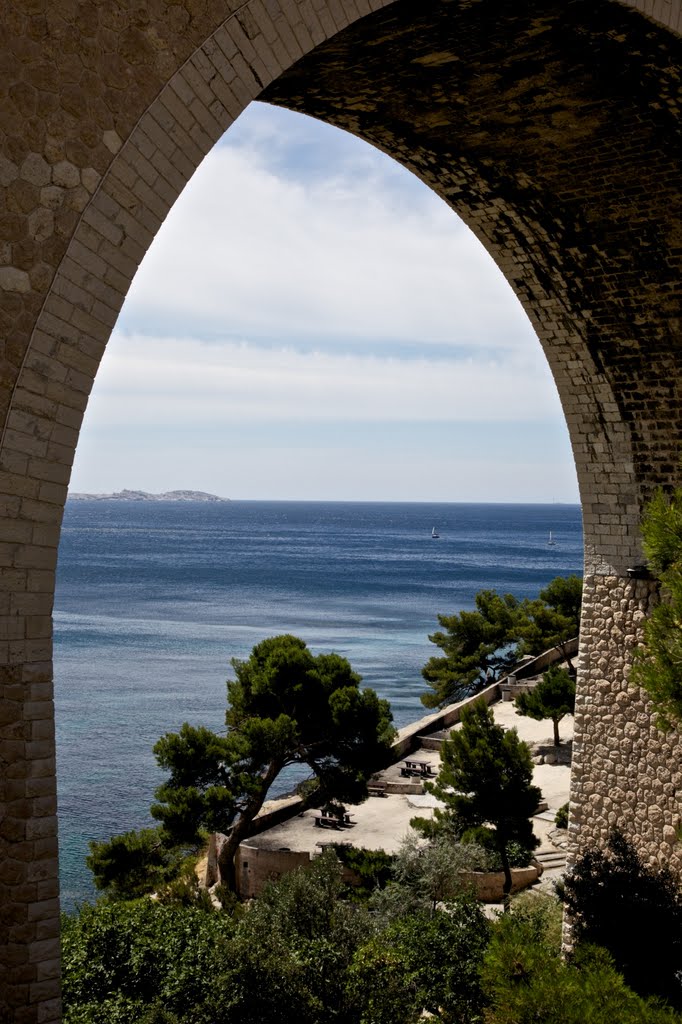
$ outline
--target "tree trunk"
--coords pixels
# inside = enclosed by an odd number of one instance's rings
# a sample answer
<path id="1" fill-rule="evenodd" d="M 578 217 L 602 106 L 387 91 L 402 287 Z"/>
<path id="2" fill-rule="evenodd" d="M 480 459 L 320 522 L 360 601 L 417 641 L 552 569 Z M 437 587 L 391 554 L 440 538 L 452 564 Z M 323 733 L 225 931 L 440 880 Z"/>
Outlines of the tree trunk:
<path id="1" fill-rule="evenodd" d="M 236 867 L 234 861 L 240 843 L 249 836 L 251 823 L 263 805 L 269 789 L 282 768 L 282 764 L 278 762 L 271 764 L 261 778 L 261 785 L 230 829 L 226 841 L 221 850 L 218 862 L 219 871 L 221 880 L 232 892 L 237 893 Z"/>
<path id="2" fill-rule="evenodd" d="M 566 643 L 561 643 L 557 646 L 561 653 L 568 666 L 568 670 L 571 675 L 575 677 L 576 673 L 571 657 L 567 654 L 566 647 Z"/>
<path id="3" fill-rule="evenodd" d="M 501 859 L 504 874 L 503 897 L 503 905 L 505 914 L 510 912 L 510 902 L 512 883 L 512 876 L 506 848 L 506 844 L 503 840 L 498 840 L 498 847 Z"/>
<path id="4" fill-rule="evenodd" d="M 553 717 L 554 739 L 554 746 L 560 746 L 559 725 L 559 719 Z"/>

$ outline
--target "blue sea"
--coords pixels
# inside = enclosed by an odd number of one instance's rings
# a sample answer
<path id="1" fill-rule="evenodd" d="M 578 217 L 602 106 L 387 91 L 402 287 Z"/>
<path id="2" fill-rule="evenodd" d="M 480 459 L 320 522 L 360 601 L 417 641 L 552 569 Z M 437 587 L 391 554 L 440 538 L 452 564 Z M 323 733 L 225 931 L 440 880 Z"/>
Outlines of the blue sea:
<path id="1" fill-rule="evenodd" d="M 390 701 L 397 726 L 423 716 L 421 666 L 437 649 L 427 638 L 438 627 L 437 616 L 472 607 L 476 592 L 487 587 L 531 598 L 556 575 L 582 574 L 582 528 L 578 505 L 521 505 L 257 502 L 235 501 L 221 504 L 111 501 L 68 501 L 60 546 L 55 613 L 55 656 L 62 905 L 67 909 L 93 896 L 92 882 L 84 861 L 89 841 L 151 824 L 148 809 L 161 776 L 151 752 L 157 738 L 187 721 L 219 730 L 224 727 L 225 689 L 232 658 L 246 658 L 252 646 L 265 637 L 289 631 L 303 637 L 315 652 L 335 650 L 347 657 L 366 683 Z M 294 778 L 279 779 L 278 792 L 290 790 Z M 548 545 L 550 529 L 556 544 Z"/>

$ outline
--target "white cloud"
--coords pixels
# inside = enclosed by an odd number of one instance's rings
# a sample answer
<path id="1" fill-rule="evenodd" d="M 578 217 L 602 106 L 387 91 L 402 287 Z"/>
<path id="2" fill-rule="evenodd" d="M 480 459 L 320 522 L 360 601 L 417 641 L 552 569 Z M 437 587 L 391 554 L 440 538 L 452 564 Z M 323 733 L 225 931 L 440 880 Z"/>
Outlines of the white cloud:
<path id="1" fill-rule="evenodd" d="M 512 292 L 486 252 L 457 217 L 433 193 L 380 154 L 356 140 L 351 156 L 336 154 L 340 163 L 313 174 L 281 167 L 273 156 L 281 156 L 283 143 L 274 130 L 249 135 L 237 146 L 219 145 L 201 165 L 161 229 L 134 281 L 126 311 L 126 323 L 174 323 L 190 333 L 300 340 L 334 338 L 354 342 L 420 342 L 498 347 L 532 344 L 533 332 Z"/>
<path id="2" fill-rule="evenodd" d="M 246 344 L 117 334 L 111 342 L 105 360 L 104 372 L 98 380 L 87 424 L 96 426 L 115 425 L 125 408 L 125 422 L 185 424 L 189 428 L 239 422 L 317 421 L 488 422 L 538 421 L 560 415 L 555 388 L 540 353 L 535 359 L 512 352 L 505 359 L 483 358 L 400 359 L 394 356 L 302 352 L 288 348 L 270 349 Z"/>
<path id="3" fill-rule="evenodd" d="M 335 130 L 286 111 L 253 105 L 200 167 L 160 231 L 137 276 L 95 384 L 71 481 L 75 490 L 102 491 L 131 487 L 155 490 L 189 487 L 241 498 L 407 500 L 575 500 L 575 474 L 558 397 L 543 353 L 521 308 L 490 258 L 461 222 L 431 192 L 380 153 Z"/>

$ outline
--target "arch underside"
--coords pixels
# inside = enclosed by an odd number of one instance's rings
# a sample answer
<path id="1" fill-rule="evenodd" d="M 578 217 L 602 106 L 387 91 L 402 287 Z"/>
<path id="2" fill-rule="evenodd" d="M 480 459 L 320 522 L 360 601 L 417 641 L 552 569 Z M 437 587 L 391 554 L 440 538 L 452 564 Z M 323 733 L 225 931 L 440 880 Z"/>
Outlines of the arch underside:
<path id="1" fill-rule="evenodd" d="M 94 376 L 134 272 L 168 211 L 202 158 L 250 100 L 258 98 L 325 119 L 373 143 L 418 175 L 471 226 L 503 271 L 535 327 L 557 383 L 575 454 L 584 512 L 586 575 L 572 801 L 573 844 L 602 840 L 615 820 L 626 825 L 644 852 L 682 867 L 674 831 L 679 822 L 679 744 L 652 730 L 646 704 L 627 685 L 630 652 L 655 588 L 627 578 L 625 570 L 642 559 L 637 526 L 643 502 L 655 486 L 671 487 L 678 475 L 682 414 L 680 379 L 679 79 L 682 17 L 678 0 L 618 4 L 604 0 L 533 0 L 505 6 L 490 0 L 261 0 L 103 5 L 87 0 L 7 5 L 0 126 L 4 133 L 0 167 L 0 314 L 4 345 L 0 376 L 0 542 L 1 590 L 0 858 L 0 961 L 10 979 L 4 999 L 18 1023 L 59 1020 L 55 765 L 51 675 L 51 615 L 59 528 L 80 424 Z M 660 788 L 659 771 L 669 771 L 671 781 Z"/>
<path id="2" fill-rule="evenodd" d="M 643 46 L 640 19 L 607 4 L 526 4 L 496 14 L 493 25 L 477 4 L 435 4 L 405 18 L 405 4 L 396 4 L 338 35 L 293 66 L 266 89 L 260 98 L 321 118 L 367 139 L 411 169 L 466 221 L 501 267 L 534 325 L 555 377 L 572 438 L 584 509 L 588 569 L 618 572 L 641 559 L 635 526 L 642 497 L 655 483 L 668 484 L 679 460 L 678 440 L 682 435 L 682 399 L 679 382 L 679 180 L 678 111 L 660 101 L 661 88 L 673 95 L 681 49 L 652 26 Z"/>

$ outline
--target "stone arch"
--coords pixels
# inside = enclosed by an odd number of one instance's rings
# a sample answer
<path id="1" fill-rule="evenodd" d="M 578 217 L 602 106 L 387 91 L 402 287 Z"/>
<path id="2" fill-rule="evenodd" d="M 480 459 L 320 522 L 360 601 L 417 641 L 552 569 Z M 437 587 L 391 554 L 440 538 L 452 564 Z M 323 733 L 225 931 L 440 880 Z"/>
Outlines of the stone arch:
<path id="1" fill-rule="evenodd" d="M 54 737 L 51 680 L 51 612 L 59 528 L 80 423 L 97 367 L 131 279 L 162 220 L 202 158 L 248 102 L 259 97 L 311 113 L 355 132 L 400 160 L 464 217 L 497 261 L 530 316 L 551 365 L 569 424 L 583 500 L 586 543 L 586 593 L 573 801 L 575 841 L 602 840 L 610 822 L 624 819 L 649 856 L 672 855 L 677 811 L 674 778 L 665 792 L 658 785 L 655 768 L 680 754 L 650 727 L 645 705 L 627 691 L 628 650 L 653 592 L 651 584 L 626 580 L 625 569 L 641 558 L 636 526 L 642 502 L 653 485 L 674 479 L 682 422 L 676 282 L 679 278 L 679 245 L 673 237 L 679 175 L 674 88 L 682 14 L 679 0 L 591 1 L 526 0 L 508 11 L 486 2 L 427 0 L 416 9 L 408 0 L 263 0 L 137 4 L 128 0 L 115 8 L 85 0 L 8 6 L 7 65 L 14 76 L 6 91 L 5 142 L 0 169 L 7 204 L 0 218 L 5 359 L 0 377 L 3 601 L 1 757 L 0 897 L 7 1008 L 17 1022 L 59 1020 Z"/>

